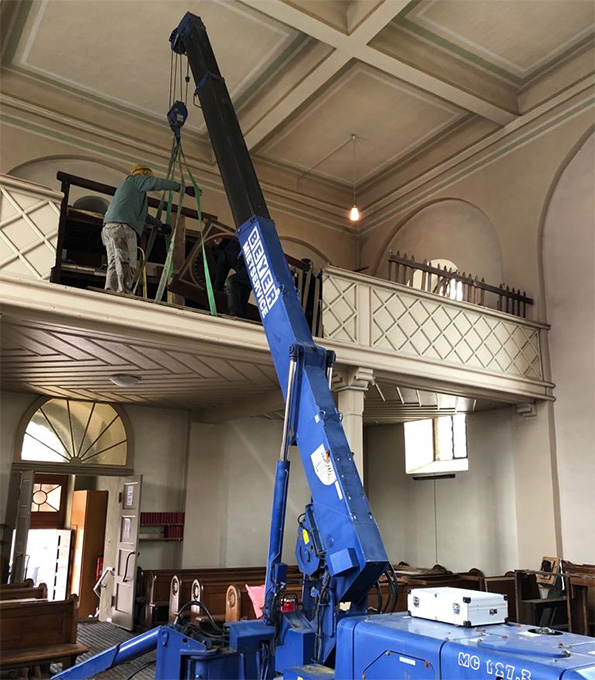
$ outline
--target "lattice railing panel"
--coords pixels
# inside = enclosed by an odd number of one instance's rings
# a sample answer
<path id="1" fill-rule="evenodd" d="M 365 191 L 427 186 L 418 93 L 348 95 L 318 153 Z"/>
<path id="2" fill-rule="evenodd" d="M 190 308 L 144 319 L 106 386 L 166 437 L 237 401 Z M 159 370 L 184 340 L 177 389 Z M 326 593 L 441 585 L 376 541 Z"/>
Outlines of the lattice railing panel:
<path id="1" fill-rule="evenodd" d="M 0 176 L 0 272 L 39 279 L 49 279 L 50 272 L 55 262 L 59 220 L 61 195 L 39 186 L 9 176 Z"/>
<path id="2" fill-rule="evenodd" d="M 371 288 L 371 346 L 393 350 L 403 354 L 441 360 L 450 363 L 538 380 L 543 379 L 538 329 L 460 306 L 432 301 L 403 293 Z"/>
<path id="3" fill-rule="evenodd" d="M 355 275 L 332 268 L 325 272 L 323 283 L 323 317 L 324 337 L 357 345 L 391 351 L 400 356 L 433 360 L 459 368 L 465 368 L 534 381 L 544 381 L 539 325 L 510 315 L 445 299 L 435 298 L 424 292 L 417 293 L 401 286 L 366 276 Z"/>
<path id="4" fill-rule="evenodd" d="M 357 298 L 357 283 L 346 280 L 326 277 L 323 281 L 322 299 L 324 336 L 359 344 Z"/>

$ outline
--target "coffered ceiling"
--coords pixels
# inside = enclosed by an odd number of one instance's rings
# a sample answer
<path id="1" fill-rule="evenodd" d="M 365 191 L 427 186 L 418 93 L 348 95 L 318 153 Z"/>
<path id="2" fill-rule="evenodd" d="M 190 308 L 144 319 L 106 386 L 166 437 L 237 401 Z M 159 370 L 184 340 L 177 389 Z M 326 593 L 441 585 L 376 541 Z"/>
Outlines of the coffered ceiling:
<path id="1" fill-rule="evenodd" d="M 97 104 L 89 123 L 113 126 L 114 112 L 162 126 L 168 105 L 171 59 L 168 37 L 187 10 L 203 17 L 215 53 L 231 93 L 249 147 L 255 159 L 294 172 L 298 183 L 304 176 L 349 189 L 354 179 L 358 190 L 365 191 L 401 164 L 429 157 L 424 170 L 476 142 L 528 112 L 526 93 L 540 83 L 539 95 L 530 99 L 530 107 L 561 93 L 593 72 L 594 3 L 590 0 L 322 0 L 170 0 L 166 2 L 86 0 L 5 0 L 3 6 L 11 8 L 2 63 L 13 79 L 4 82 L 3 93 L 43 107 L 57 108 L 66 121 L 81 99 Z M 196 141 L 208 142 L 200 109 L 192 108 L 187 130 Z M 213 164 L 207 144 L 196 145 L 196 157 Z M 355 165 L 350 137 L 357 135 Z M 14 78 L 30 85 L 15 89 Z"/>

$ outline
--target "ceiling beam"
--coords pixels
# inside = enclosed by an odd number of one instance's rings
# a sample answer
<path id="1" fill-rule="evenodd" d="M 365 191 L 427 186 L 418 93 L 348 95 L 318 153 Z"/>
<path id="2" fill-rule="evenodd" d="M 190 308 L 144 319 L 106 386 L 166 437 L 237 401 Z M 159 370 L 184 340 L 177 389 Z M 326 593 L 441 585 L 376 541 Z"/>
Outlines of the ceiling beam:
<path id="1" fill-rule="evenodd" d="M 487 101 L 473 93 L 439 79 L 394 57 L 382 53 L 367 44 L 408 4 L 410 0 L 386 0 L 370 13 L 352 34 L 348 35 L 284 2 L 264 2 L 260 0 L 240 0 L 245 4 L 268 16 L 312 37 L 334 48 L 332 67 L 340 63 L 346 64 L 350 59 L 356 59 L 403 81 L 501 125 L 506 125 L 517 117 L 514 113 L 493 102 Z M 281 104 L 259 122 L 260 133 L 253 136 L 252 145 L 261 141 L 264 137 L 263 132 L 269 133 L 281 119 Z M 303 93 L 310 95 L 325 84 L 322 78 L 326 75 L 322 65 L 300 84 Z M 293 97 L 283 109 L 284 118 L 290 114 L 304 101 L 304 97 Z M 331 78 L 339 69 L 327 67 Z M 268 124 L 269 115 L 273 117 Z M 310 86 L 309 79 L 314 78 Z"/>

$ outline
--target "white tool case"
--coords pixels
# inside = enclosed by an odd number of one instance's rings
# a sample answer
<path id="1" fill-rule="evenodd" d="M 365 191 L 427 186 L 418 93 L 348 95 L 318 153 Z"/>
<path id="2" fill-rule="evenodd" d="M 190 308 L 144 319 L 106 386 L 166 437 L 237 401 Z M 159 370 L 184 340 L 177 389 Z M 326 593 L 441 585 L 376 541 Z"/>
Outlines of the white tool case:
<path id="1" fill-rule="evenodd" d="M 409 613 L 413 616 L 468 627 L 490 624 L 500 624 L 508 621 L 508 607 L 506 595 L 449 587 L 440 587 L 436 588 L 420 588 L 410 590 L 408 596 L 408 605 Z"/>

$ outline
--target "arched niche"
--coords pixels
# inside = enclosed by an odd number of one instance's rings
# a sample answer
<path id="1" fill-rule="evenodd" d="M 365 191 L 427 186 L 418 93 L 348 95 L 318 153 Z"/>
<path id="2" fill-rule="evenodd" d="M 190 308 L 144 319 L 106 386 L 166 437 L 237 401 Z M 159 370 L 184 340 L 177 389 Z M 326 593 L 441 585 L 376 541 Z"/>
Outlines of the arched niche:
<path id="1" fill-rule="evenodd" d="M 595 274 L 595 199 L 593 189 L 595 185 L 595 137 L 592 132 L 574 151 L 564 164 L 552 189 L 543 224 L 543 269 L 547 317 L 552 329 L 548 333 L 552 382 L 556 383 L 554 407 L 556 450 L 560 496 L 560 514 L 564 557 L 574 562 L 595 562 L 595 534 L 592 521 L 595 516 L 595 457 L 594 453 L 595 429 L 593 415 L 595 411 Z"/>
<path id="2" fill-rule="evenodd" d="M 447 199 L 432 203 L 422 208 L 397 227 L 377 266 L 377 275 L 386 276 L 386 262 L 390 250 L 405 253 L 410 257 L 414 255 L 417 260 L 445 260 L 455 263 L 459 270 L 485 279 L 487 283 L 497 285 L 502 282 L 503 274 L 500 243 L 494 227 L 488 217 L 478 208 L 464 201 L 456 199 Z"/>
<path id="3" fill-rule="evenodd" d="M 118 186 L 131 168 L 122 164 L 107 162 L 82 156 L 74 156 L 51 156 L 30 160 L 12 169 L 9 173 L 10 175 L 42 185 L 57 191 L 60 191 L 60 183 L 56 177 L 58 171 L 114 186 Z M 70 205 L 76 200 L 91 193 L 89 190 L 76 187 L 71 187 L 70 200 Z"/>
<path id="4" fill-rule="evenodd" d="M 331 264 L 329 258 L 320 250 L 303 241 L 290 237 L 282 236 L 280 238 L 284 252 L 288 255 L 297 259 L 302 259 L 306 258 L 311 260 L 315 269 L 319 270 L 326 264 Z"/>

